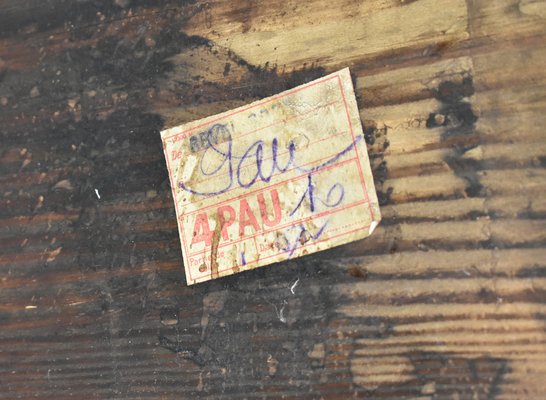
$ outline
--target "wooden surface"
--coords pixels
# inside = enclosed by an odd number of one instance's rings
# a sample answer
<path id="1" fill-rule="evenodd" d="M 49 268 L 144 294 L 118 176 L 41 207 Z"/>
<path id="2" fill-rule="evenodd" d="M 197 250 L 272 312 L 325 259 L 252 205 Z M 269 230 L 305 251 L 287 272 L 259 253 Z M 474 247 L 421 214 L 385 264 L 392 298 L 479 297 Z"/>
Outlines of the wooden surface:
<path id="1" fill-rule="evenodd" d="M 537 0 L 339 0 L 292 1 L 5 0 L 0 3 L 0 398 L 302 398 L 538 399 L 546 397 L 546 139 L 546 2 Z M 158 132 L 161 128 L 220 112 L 305 82 L 348 65 L 352 70 L 385 220 L 371 238 L 307 257 L 191 287 L 185 285 L 173 204 Z"/>

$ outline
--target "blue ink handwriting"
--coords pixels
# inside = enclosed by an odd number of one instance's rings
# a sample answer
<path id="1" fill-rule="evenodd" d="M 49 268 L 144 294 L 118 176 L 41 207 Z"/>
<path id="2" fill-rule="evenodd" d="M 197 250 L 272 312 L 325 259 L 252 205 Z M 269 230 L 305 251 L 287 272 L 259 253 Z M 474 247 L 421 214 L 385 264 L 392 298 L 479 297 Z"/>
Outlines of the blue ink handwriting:
<path id="1" fill-rule="evenodd" d="M 180 188 L 195 195 L 206 196 L 213 196 L 225 193 L 236 184 L 243 188 L 250 188 L 258 181 L 268 183 L 276 172 L 283 173 L 292 168 L 303 173 L 311 174 L 335 163 L 354 148 L 363 139 L 363 135 L 359 135 L 348 145 L 336 154 L 319 164 L 308 168 L 298 165 L 296 158 L 297 147 L 293 139 L 287 144 L 288 158 L 281 166 L 279 162 L 279 140 L 275 136 L 271 142 L 271 166 L 268 171 L 264 171 L 264 148 L 267 144 L 262 140 L 258 140 L 251 144 L 241 156 L 233 155 L 233 142 L 230 134 L 226 134 L 227 125 L 215 124 L 209 130 L 206 136 L 207 146 L 201 158 L 199 169 L 204 176 L 213 176 L 223 169 L 227 169 L 227 182 L 222 188 L 212 191 L 202 191 L 189 187 L 183 182 L 178 183 Z M 245 180 L 241 173 L 241 169 L 245 166 L 245 162 L 255 163 L 256 172 L 253 176 Z M 308 184 L 306 193 L 311 203 L 311 207 L 314 207 L 312 196 L 313 187 L 312 182 Z M 329 196 L 335 188 L 340 194 L 338 202 L 343 199 L 343 190 L 338 186 L 334 185 L 329 192 Z M 204 165 L 214 164 L 216 160 L 216 165 L 210 169 Z M 226 139 L 223 143 L 219 143 L 218 137 Z"/>

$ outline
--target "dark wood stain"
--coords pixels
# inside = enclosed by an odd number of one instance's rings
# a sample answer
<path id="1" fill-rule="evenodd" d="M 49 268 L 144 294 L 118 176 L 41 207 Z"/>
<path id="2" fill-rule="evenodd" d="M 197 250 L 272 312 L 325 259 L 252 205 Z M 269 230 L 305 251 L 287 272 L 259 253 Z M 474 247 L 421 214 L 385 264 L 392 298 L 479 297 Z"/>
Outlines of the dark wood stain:
<path id="1" fill-rule="evenodd" d="M 532 198 L 544 195 L 539 189 L 523 195 L 528 202 L 511 214 L 493 202 L 522 192 L 498 193 L 487 188 L 488 172 L 529 170 L 529 176 L 543 172 L 546 155 L 517 159 L 504 157 L 482 160 L 466 157 L 469 151 L 505 141 L 479 128 L 505 109 L 502 97 L 481 114 L 476 96 L 513 88 L 532 93 L 533 86 L 545 87 L 537 73 L 529 84 L 523 72 L 502 80 L 475 66 L 464 73 L 441 70 L 427 81 L 437 83 L 400 91 L 405 81 L 384 82 L 357 98 L 381 206 L 393 207 L 371 239 L 191 287 L 186 287 L 173 205 L 159 134 L 165 126 L 275 94 L 321 76 L 350 62 L 355 82 L 364 76 L 430 66 L 445 60 L 492 55 L 502 51 L 540 51 L 544 35 L 526 31 L 509 38 L 496 31 L 498 41 L 471 31 L 468 40 L 439 40 L 432 44 L 410 43 L 346 61 L 332 48 L 333 60 L 290 67 L 276 64 L 277 54 L 267 55 L 268 62 L 253 63 L 226 47 L 218 16 L 244 36 L 267 24 L 263 1 L 236 4 L 165 0 L 67 1 L 8 0 L 0 6 L 0 356 L 1 398 L 237 398 L 259 396 L 266 398 L 494 398 L 538 389 L 517 374 L 522 355 L 531 354 L 539 361 L 524 366 L 530 374 L 543 357 L 545 277 L 546 264 L 537 251 L 544 249 L 546 238 L 538 234 L 546 214 L 540 204 L 531 206 Z M 401 131 L 366 115 L 368 108 L 379 108 L 388 121 L 391 106 L 412 108 L 421 101 L 435 101 L 438 106 L 419 110 L 424 115 L 422 132 L 440 132 L 439 140 L 407 153 L 416 160 L 408 167 L 397 167 L 392 157 Z M 440 175 L 461 180 L 463 189 L 436 191 L 401 191 L 392 180 Z M 372 388 L 363 383 L 355 364 L 373 367 L 375 361 L 392 356 L 401 363 L 379 362 L 394 378 L 389 384 L 377 379 Z M 488 236 L 479 240 L 465 233 L 451 238 L 449 231 L 481 223 Z M 271 14 L 290 16 L 298 8 L 291 1 L 266 4 Z M 510 214 L 513 225 L 532 237 L 523 239 L 495 230 Z M 540 119 L 540 101 L 520 95 L 518 106 Z M 211 35 L 189 33 L 187 27 L 192 18 L 200 20 Z M 492 257 L 473 263 L 464 257 L 472 251 L 487 252 Z M 479 7 L 468 1 L 469 14 L 477 22 L 485 2 L 479 1 Z M 428 151 L 445 151 L 437 160 L 421 162 L 419 156 Z M 390 7 L 409 11 L 416 1 L 388 2 Z M 463 210 L 438 212 L 445 201 L 452 201 Z M 451 252 L 438 266 L 431 262 L 436 252 Z M 521 132 L 533 131 L 534 121 L 523 121 Z M 291 26 L 268 26 L 265 35 Z M 403 361 L 410 371 L 406 376 L 398 371 Z M 359 3 L 353 3 L 349 15 L 357 14 Z M 422 232 L 444 226 L 436 235 Z M 405 215 L 395 213 L 402 206 L 409 206 Z M 476 208 L 474 200 L 483 200 L 487 206 Z M 322 18 L 318 4 L 312 11 Z"/>

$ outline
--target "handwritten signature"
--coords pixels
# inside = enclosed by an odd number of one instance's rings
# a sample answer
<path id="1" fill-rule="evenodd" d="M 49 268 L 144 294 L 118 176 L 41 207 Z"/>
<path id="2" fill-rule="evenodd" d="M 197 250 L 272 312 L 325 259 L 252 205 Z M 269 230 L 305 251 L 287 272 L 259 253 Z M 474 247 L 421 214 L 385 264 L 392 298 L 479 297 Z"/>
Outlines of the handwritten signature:
<path id="1" fill-rule="evenodd" d="M 214 133 L 228 129 L 225 124 L 216 124 L 211 127 L 206 135 L 208 145 L 201 158 L 199 167 L 201 172 L 204 176 L 213 176 L 223 169 L 227 171 L 227 183 L 221 189 L 212 191 L 202 191 L 189 187 L 183 182 L 178 183 L 180 188 L 195 195 L 206 196 L 213 196 L 225 193 L 236 185 L 242 188 L 250 188 L 258 181 L 268 183 L 277 172 L 281 174 L 291 169 L 304 173 L 311 174 L 335 163 L 354 148 L 365 137 L 359 134 L 341 151 L 319 164 L 309 168 L 298 165 L 296 158 L 297 146 L 293 140 L 289 141 L 287 147 L 288 159 L 283 165 L 279 165 L 279 141 L 277 137 L 273 138 L 270 145 L 271 149 L 271 166 L 268 171 L 264 171 L 264 156 L 266 144 L 263 140 L 258 140 L 251 144 L 242 155 L 235 155 L 233 151 L 233 143 L 231 135 L 227 136 L 228 140 L 223 143 L 224 149 L 220 149 Z M 252 164 L 253 160 L 257 171 L 249 180 L 245 180 L 241 172 L 247 161 Z M 211 169 L 206 167 L 216 162 L 216 166 Z"/>

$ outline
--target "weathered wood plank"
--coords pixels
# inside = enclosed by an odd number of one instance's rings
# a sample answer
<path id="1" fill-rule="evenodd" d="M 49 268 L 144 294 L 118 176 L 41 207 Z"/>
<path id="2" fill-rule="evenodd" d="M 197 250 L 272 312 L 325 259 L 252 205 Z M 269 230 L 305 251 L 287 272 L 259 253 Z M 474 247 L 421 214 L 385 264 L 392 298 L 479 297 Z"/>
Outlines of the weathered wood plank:
<path id="1" fill-rule="evenodd" d="M 0 5 L 0 366 L 1 398 L 348 398 L 543 398 L 546 360 L 545 307 L 546 125 L 545 2 L 532 0 L 470 1 L 351 1 L 177 1 L 117 0 L 113 2 L 9 0 Z M 289 88 L 346 65 L 351 67 L 385 220 L 371 238 L 308 257 L 189 288 L 185 286 L 173 207 L 158 132 L 161 128 L 222 111 Z"/>

